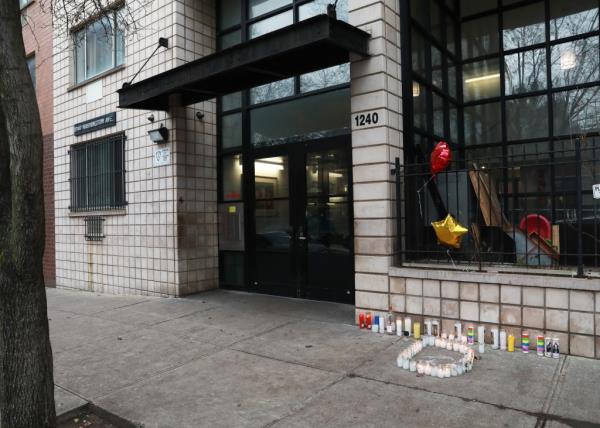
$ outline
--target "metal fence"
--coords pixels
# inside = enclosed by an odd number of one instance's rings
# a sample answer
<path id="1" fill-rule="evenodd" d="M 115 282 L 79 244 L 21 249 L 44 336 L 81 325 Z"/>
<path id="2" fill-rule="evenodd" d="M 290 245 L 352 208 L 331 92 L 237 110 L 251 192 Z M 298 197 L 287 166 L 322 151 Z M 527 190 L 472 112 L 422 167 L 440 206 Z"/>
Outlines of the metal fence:
<path id="1" fill-rule="evenodd" d="M 468 153 L 460 160 L 453 161 L 448 169 L 432 178 L 429 163 L 401 165 L 399 158 L 393 171 L 396 181 L 397 207 L 398 231 L 397 260 L 399 264 L 410 262 L 449 264 L 482 270 L 484 266 L 495 265 L 523 266 L 529 268 L 558 269 L 576 271 L 577 276 L 583 276 L 586 271 L 600 269 L 600 201 L 598 191 L 594 196 L 594 189 L 600 182 L 600 148 L 576 140 L 563 145 L 560 150 L 541 153 L 534 151 L 516 156 L 505 155 L 499 159 L 469 159 Z M 439 244 L 432 222 L 444 219 L 448 213 L 468 230 L 457 249 Z"/>

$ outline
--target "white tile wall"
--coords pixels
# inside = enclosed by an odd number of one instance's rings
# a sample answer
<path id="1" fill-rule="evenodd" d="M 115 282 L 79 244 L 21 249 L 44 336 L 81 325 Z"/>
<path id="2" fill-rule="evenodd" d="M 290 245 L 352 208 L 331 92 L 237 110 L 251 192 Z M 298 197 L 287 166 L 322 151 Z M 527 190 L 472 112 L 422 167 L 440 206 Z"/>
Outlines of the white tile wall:
<path id="1" fill-rule="evenodd" d="M 215 0 L 155 0 L 145 4 L 146 10 L 138 15 L 137 31 L 127 34 L 125 68 L 101 79 L 103 98 L 86 104 L 86 86 L 72 89 L 72 59 L 67 29 L 57 28 L 54 35 L 55 186 L 57 286 L 120 294 L 179 295 L 217 286 L 216 187 L 216 104 L 211 101 L 187 108 L 176 108 L 169 113 L 119 109 L 117 90 L 136 73 L 155 48 L 159 37 L 167 37 L 171 47 L 159 50 L 135 80 L 139 81 L 215 51 Z M 101 242 L 86 242 L 84 238 L 84 219 L 70 216 L 69 149 L 71 145 L 120 131 L 126 132 L 126 191 L 129 204 L 122 215 L 106 215 L 105 228 L 106 238 Z M 171 130 L 170 142 L 164 145 L 172 150 L 172 165 L 153 168 L 152 158 L 155 147 L 148 138 L 147 131 L 161 123 Z M 77 137 L 73 136 L 73 124 L 113 111 L 117 112 L 117 126 Z M 206 115 L 201 123 L 194 116 L 198 109 Z M 146 120 L 151 112 L 155 117 L 154 125 Z"/>

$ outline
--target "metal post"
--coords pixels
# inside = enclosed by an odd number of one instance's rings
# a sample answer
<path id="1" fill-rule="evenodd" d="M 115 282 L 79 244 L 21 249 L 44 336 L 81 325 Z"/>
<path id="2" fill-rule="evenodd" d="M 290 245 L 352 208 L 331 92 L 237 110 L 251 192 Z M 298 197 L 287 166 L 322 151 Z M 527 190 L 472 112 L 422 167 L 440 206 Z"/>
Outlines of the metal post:
<path id="1" fill-rule="evenodd" d="M 576 157 L 576 194 L 577 202 L 576 200 L 577 218 L 577 277 L 584 277 L 583 266 L 583 228 L 582 189 L 582 174 L 581 170 L 582 166 L 581 153 L 580 140 L 578 137 L 575 141 Z"/>
<path id="2" fill-rule="evenodd" d="M 397 262 L 399 266 L 401 266 L 404 258 L 403 250 L 402 227 L 402 219 L 401 182 L 400 157 L 395 157 L 395 166 L 392 172 L 395 176 L 395 186 L 396 208 L 397 237 L 398 252 L 399 256 Z"/>

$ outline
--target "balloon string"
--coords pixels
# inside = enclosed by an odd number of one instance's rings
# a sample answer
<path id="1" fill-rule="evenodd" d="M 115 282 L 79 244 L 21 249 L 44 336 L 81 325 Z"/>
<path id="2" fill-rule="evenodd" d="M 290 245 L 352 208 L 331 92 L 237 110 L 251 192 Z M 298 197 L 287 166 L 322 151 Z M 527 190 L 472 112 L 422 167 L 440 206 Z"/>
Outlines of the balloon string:
<path id="1" fill-rule="evenodd" d="M 421 193 L 425 187 L 434 177 L 433 174 L 417 191 L 418 197 L 419 209 L 421 218 L 423 218 L 423 212 L 421 200 Z"/>
<path id="2" fill-rule="evenodd" d="M 447 249 L 446 254 L 447 252 L 448 257 L 449 257 L 454 268 L 457 268 L 457 266 L 454 261 L 451 255 L 450 250 L 451 249 Z"/>

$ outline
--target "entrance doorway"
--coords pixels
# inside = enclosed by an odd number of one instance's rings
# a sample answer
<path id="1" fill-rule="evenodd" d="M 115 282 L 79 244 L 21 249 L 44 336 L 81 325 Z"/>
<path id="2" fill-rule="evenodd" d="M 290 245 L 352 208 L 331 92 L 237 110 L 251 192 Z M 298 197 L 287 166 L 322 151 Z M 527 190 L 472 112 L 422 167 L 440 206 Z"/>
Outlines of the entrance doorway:
<path id="1" fill-rule="evenodd" d="M 254 177 L 253 184 L 252 215 L 247 225 L 250 229 L 248 246 L 250 283 L 253 291 L 296 297 L 354 303 L 354 286 L 351 155 L 348 141 L 333 141 L 301 143 L 255 150 L 253 161 Z"/>

